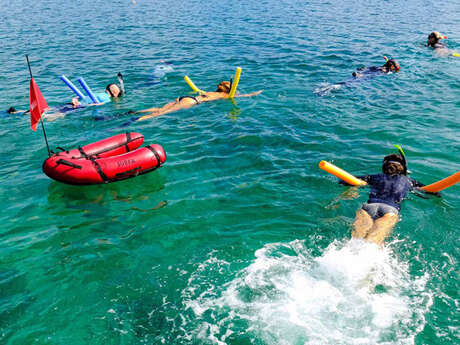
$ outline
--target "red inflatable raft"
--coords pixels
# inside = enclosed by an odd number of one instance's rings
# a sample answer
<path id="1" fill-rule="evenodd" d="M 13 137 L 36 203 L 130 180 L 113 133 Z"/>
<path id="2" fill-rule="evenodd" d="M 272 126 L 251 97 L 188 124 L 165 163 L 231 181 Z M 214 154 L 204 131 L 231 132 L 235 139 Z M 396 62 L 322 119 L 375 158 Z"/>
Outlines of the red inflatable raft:
<path id="1" fill-rule="evenodd" d="M 140 148 L 144 140 L 143 134 L 133 132 L 121 134 L 75 149 L 68 151 L 61 149 L 63 151 L 54 154 L 43 162 L 43 170 L 45 174 L 51 178 L 61 182 L 77 185 L 99 184 L 118 181 L 133 177 L 153 171 L 162 165 L 166 159 L 166 154 L 163 148 L 159 145 L 155 144 Z"/>

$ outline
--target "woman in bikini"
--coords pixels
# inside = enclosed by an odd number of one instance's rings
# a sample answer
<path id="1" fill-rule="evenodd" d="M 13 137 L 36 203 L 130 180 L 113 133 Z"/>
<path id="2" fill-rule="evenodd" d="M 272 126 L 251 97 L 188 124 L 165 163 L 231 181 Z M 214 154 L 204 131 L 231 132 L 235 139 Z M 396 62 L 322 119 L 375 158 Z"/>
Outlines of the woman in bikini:
<path id="1" fill-rule="evenodd" d="M 150 108 L 143 110 L 135 112 L 138 113 L 150 113 L 137 119 L 137 121 L 140 121 L 159 116 L 164 114 L 169 113 L 183 109 L 186 109 L 201 103 L 213 101 L 221 99 L 229 98 L 229 93 L 231 89 L 231 85 L 229 81 L 222 81 L 218 86 L 216 92 L 207 92 L 203 93 L 198 96 L 183 96 L 178 98 L 174 101 L 167 104 L 160 108 Z M 260 94 L 262 90 L 247 94 L 236 94 L 235 97 L 249 97 L 254 96 Z"/>

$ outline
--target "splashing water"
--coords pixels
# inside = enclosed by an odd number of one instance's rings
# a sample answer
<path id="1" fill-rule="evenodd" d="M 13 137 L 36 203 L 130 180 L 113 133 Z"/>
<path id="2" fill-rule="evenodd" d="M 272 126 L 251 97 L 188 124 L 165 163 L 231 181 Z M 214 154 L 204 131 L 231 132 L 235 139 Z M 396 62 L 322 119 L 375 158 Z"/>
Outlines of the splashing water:
<path id="1" fill-rule="evenodd" d="M 325 96 L 329 95 L 333 92 L 340 89 L 341 88 L 343 84 L 338 84 L 322 83 L 321 85 L 314 90 L 314 93 L 320 96 Z"/>
<path id="2" fill-rule="evenodd" d="M 164 77 L 165 75 L 174 71 L 173 67 L 170 63 L 164 62 L 162 62 L 162 63 L 154 67 L 152 74 L 154 79 L 160 79 Z"/>
<path id="3" fill-rule="evenodd" d="M 225 267 L 226 263 L 211 256 L 191 277 L 188 288 L 183 292 L 186 306 L 192 310 L 195 317 L 193 335 L 202 341 L 218 344 L 225 344 L 244 339 L 260 339 L 267 344 L 413 344 L 415 335 L 422 330 L 425 322 L 424 315 L 431 304 L 431 295 L 425 290 L 428 274 L 415 279 L 408 274 L 408 265 L 397 261 L 389 247 L 382 248 L 360 240 L 351 240 L 343 243 L 333 242 L 320 257 L 313 257 L 302 241 L 269 244 L 255 252 L 256 261 L 238 273 L 235 279 L 221 287 L 201 281 L 205 270 Z"/>

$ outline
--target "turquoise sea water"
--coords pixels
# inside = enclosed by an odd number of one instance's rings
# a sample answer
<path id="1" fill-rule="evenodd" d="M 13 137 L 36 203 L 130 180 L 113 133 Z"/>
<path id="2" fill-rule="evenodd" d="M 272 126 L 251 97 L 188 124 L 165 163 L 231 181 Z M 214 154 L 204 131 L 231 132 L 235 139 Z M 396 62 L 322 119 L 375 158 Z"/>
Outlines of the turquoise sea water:
<path id="1" fill-rule="evenodd" d="M 69 186 L 51 180 L 40 171 L 46 152 L 42 133 L 30 131 L 29 116 L 0 116 L 0 203 L 0 344 L 450 344 L 459 343 L 459 226 L 460 186 L 445 190 L 440 198 L 425 199 L 412 195 L 403 203 L 402 218 L 383 250 L 349 238 L 355 210 L 367 199 L 367 189 L 345 188 L 317 167 L 319 160 L 329 160 L 355 174 L 379 172 L 382 157 L 394 151 L 393 144 L 400 143 L 408 156 L 412 177 L 428 184 L 460 170 L 460 111 L 459 90 L 460 58 L 441 58 L 423 46 L 429 33 L 435 29 L 448 36 L 447 45 L 460 51 L 460 2 L 452 0 L 437 3 L 430 1 L 256 1 L 251 2 L 149 1 L 40 1 L 3 1 L 0 20 L 0 109 L 28 107 L 28 74 L 24 54 L 29 54 L 36 81 L 51 107 L 67 102 L 73 95 L 58 78 L 62 73 L 75 81 L 81 74 L 95 91 L 101 91 L 123 71 L 128 93 L 119 102 L 73 112 L 45 123 L 50 145 L 72 148 L 128 130 L 144 133 L 146 143 L 163 144 L 169 158 L 159 171 L 115 184 L 81 187 Z M 200 88 L 212 90 L 219 81 L 231 77 L 237 65 L 243 68 L 239 92 L 265 91 L 258 97 L 204 104 L 123 128 L 129 110 L 161 105 L 191 91 L 182 79 L 187 73 Z M 314 90 L 347 79 L 357 67 L 383 64 L 383 54 L 400 60 L 401 73 L 379 77 L 319 97 Z"/>

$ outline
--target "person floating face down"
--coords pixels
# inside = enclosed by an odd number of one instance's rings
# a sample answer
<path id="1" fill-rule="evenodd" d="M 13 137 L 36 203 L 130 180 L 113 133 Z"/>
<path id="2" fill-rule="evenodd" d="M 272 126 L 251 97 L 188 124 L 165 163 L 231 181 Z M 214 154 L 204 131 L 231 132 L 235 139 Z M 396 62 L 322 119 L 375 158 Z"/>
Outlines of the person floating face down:
<path id="1" fill-rule="evenodd" d="M 123 77 L 121 73 L 120 74 L 119 72 L 117 76 L 120 84 L 118 85 L 114 83 L 111 83 L 106 86 L 105 93 L 113 99 L 117 99 L 125 94 L 124 83 Z M 80 101 L 79 97 L 74 97 L 72 100 L 72 105 L 75 109 L 76 108 L 83 105 Z"/>
<path id="2" fill-rule="evenodd" d="M 393 228 L 399 219 L 399 214 L 401 207 L 401 203 L 410 191 L 417 190 L 425 185 L 407 176 L 407 163 L 403 154 L 391 154 L 383 158 L 382 173 L 371 175 L 357 176 L 366 182 L 371 187 L 368 200 L 356 213 L 356 217 L 353 224 L 352 237 L 359 238 L 381 245 L 386 237 L 390 235 Z M 429 193 L 431 194 L 440 195 L 437 193 Z"/>
<path id="3" fill-rule="evenodd" d="M 229 93 L 231 89 L 231 83 L 228 81 L 223 81 L 218 84 L 216 92 L 204 92 L 197 96 L 183 96 L 178 98 L 174 101 L 166 104 L 160 108 L 155 107 L 135 112 L 137 113 L 150 113 L 137 119 L 136 121 L 140 121 L 159 116 L 168 113 L 174 112 L 182 109 L 186 109 L 194 106 L 201 103 L 214 101 L 216 100 L 229 98 Z M 234 98 L 235 97 L 249 97 L 254 96 L 259 94 L 263 91 L 261 90 L 255 92 L 247 94 L 235 94 Z"/>
<path id="4" fill-rule="evenodd" d="M 335 90 L 337 90 L 343 87 L 350 87 L 362 81 L 371 79 L 379 75 L 383 74 L 387 74 L 400 71 L 400 66 L 398 62 L 394 59 L 389 59 L 386 57 L 384 57 L 386 61 L 383 66 L 379 66 L 363 67 L 359 68 L 354 72 L 352 74 L 352 78 L 348 79 L 348 80 L 318 88 L 314 92 L 320 96 L 324 96 Z"/>
<path id="5" fill-rule="evenodd" d="M 386 61 L 384 65 L 382 66 L 377 66 L 358 68 L 357 71 L 352 73 L 353 77 L 355 78 L 372 77 L 381 74 L 395 73 L 400 71 L 400 66 L 396 59 L 388 59 L 385 55 L 384 57 L 385 61 Z"/>

